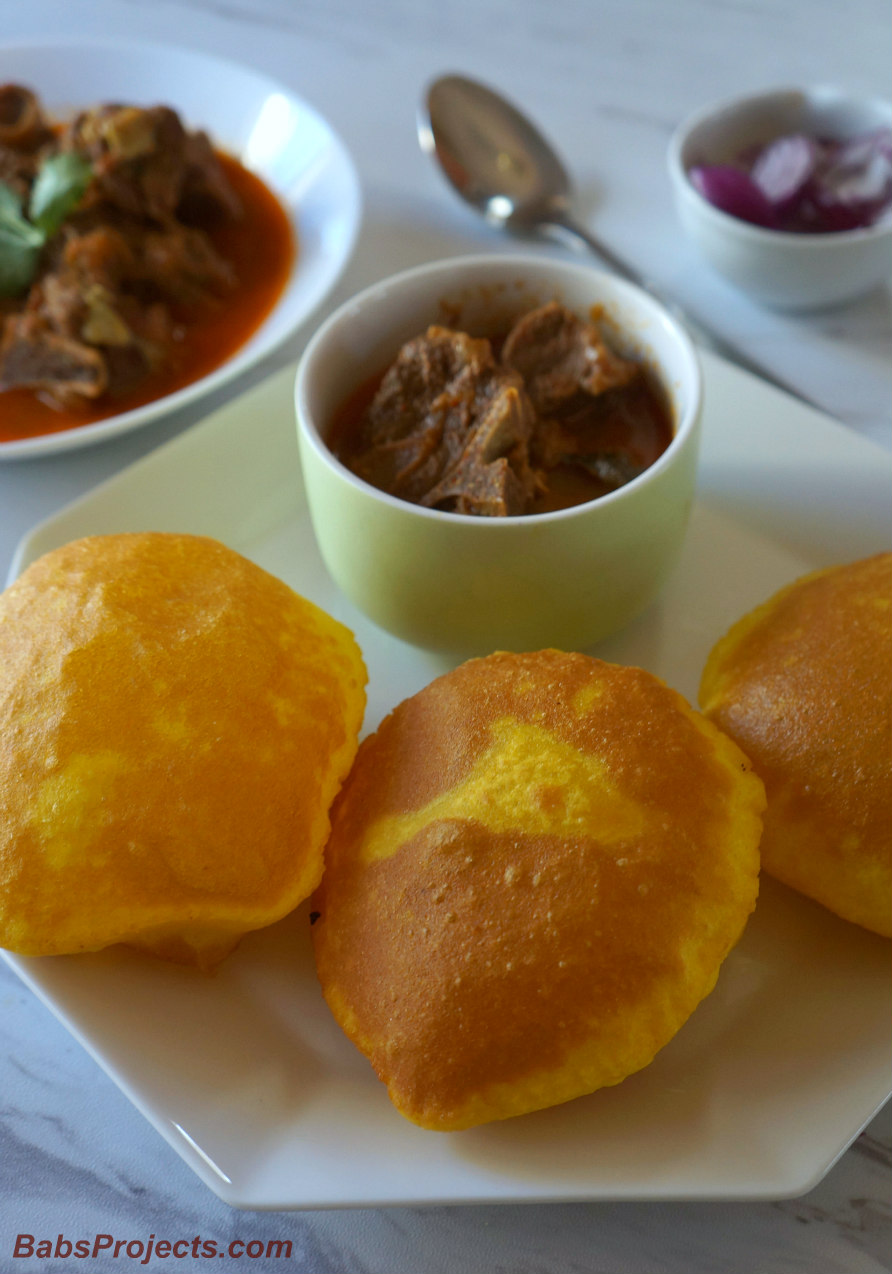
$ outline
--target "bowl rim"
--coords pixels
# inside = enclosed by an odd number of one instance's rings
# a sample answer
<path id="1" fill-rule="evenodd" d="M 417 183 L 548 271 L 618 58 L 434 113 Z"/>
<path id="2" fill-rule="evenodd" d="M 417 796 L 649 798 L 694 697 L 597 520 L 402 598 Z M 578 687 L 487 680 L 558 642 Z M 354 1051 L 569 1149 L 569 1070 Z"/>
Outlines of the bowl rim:
<path id="1" fill-rule="evenodd" d="M 823 251 L 832 245 L 853 244 L 880 239 L 892 235 L 892 213 L 888 212 L 881 219 L 869 226 L 810 234 L 761 226 L 730 214 L 710 203 L 690 180 L 689 167 L 682 158 L 684 149 L 696 129 L 723 115 L 729 119 L 752 106 L 778 99 L 800 98 L 807 103 L 834 102 L 850 104 L 887 117 L 892 128 L 892 100 L 874 95 L 867 97 L 830 84 L 806 87 L 786 85 L 730 96 L 698 108 L 676 125 L 669 142 L 666 160 L 670 176 L 677 190 L 704 215 L 717 225 L 759 242 L 787 247 L 802 253 Z"/>
<path id="2" fill-rule="evenodd" d="M 678 452 L 696 429 L 703 410 L 703 373 L 697 350 L 689 333 L 662 303 L 639 286 L 601 269 L 533 253 L 473 253 L 441 258 L 391 274 L 371 284 L 341 304 L 315 331 L 298 361 L 294 389 L 297 434 L 335 475 L 360 493 L 405 515 L 448 526 L 498 527 L 496 534 L 518 533 L 520 529 L 575 519 L 596 509 L 606 509 L 642 490 L 674 463 Z M 620 488 L 582 503 L 547 512 L 499 517 L 486 517 L 428 508 L 383 491 L 353 473 L 329 448 L 308 408 L 308 380 L 320 351 L 336 329 L 370 305 L 376 304 L 395 288 L 407 287 L 426 277 L 448 279 L 452 273 L 469 269 L 517 274 L 525 269 L 576 278 L 587 275 L 595 288 L 606 282 L 610 288 L 646 309 L 677 344 L 684 364 L 684 377 L 691 387 L 690 400 L 684 415 L 677 418 L 671 442 L 653 464 Z"/>

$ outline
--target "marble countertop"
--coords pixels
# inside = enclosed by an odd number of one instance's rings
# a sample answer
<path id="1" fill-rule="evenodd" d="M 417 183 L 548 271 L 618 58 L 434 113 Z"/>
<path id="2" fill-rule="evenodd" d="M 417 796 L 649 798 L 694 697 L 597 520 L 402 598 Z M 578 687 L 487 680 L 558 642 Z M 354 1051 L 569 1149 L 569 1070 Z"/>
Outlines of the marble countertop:
<path id="1" fill-rule="evenodd" d="M 704 103 L 738 92 L 783 84 L 828 83 L 889 97 L 889 12 L 883 0 L 854 0 L 844 8 L 831 0 L 638 0 L 598 6 L 585 0 L 377 0 L 103 0 L 0 0 L 1 40 L 9 44 L 55 35 L 116 36 L 176 42 L 238 59 L 286 82 L 327 116 L 355 157 L 365 193 L 365 221 L 355 257 L 323 312 L 377 277 L 436 257 L 503 247 L 503 240 L 457 203 L 417 149 L 413 117 L 422 86 L 435 74 L 449 69 L 484 78 L 525 103 L 559 145 L 578 183 L 580 214 L 613 246 L 699 317 L 789 380 L 847 428 L 890 449 L 892 292 L 883 288 L 844 308 L 796 319 L 761 310 L 708 271 L 682 236 L 671 209 L 664 151 L 675 123 Z M 756 1274 L 871 1274 L 888 1269 L 892 1220 L 892 1106 L 879 1113 L 817 1187 L 803 1198 L 773 1202 L 644 1202 L 406 1208 L 290 1213 L 235 1213 L 211 1194 L 39 1001 L 0 963 L 3 1032 L 0 1071 L 0 1271 L 112 1271 L 139 1265 L 130 1259 L 15 1256 L 16 1237 L 189 1237 L 189 1255 L 142 1265 L 152 1270 L 207 1268 L 192 1239 L 243 1240 L 245 1256 L 228 1260 L 230 1269 L 294 1267 L 309 1274 L 428 1274 L 507 1270 L 528 1274 Z M 34 524 L 189 426 L 201 413 L 192 408 L 98 447 L 0 467 L 0 566 L 4 575 L 19 540 Z M 291 1260 L 250 1260 L 247 1244 L 290 1239 Z M 217 402 L 298 356 L 305 333 Z"/>

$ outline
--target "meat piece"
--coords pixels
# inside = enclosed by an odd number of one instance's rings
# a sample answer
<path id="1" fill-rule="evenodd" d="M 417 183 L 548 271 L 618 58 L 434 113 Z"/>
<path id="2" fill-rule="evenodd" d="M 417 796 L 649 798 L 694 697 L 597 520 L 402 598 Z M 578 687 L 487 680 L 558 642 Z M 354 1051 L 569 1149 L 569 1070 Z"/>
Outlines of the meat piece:
<path id="1" fill-rule="evenodd" d="M 91 161 L 94 179 L 91 195 L 93 200 L 105 202 L 131 215 L 150 218 L 165 224 L 181 216 L 192 225 L 241 216 L 241 206 L 205 133 L 188 133 L 175 111 L 162 106 L 145 109 L 132 106 L 106 105 L 78 115 L 61 139 L 62 149 L 79 151 Z"/>
<path id="2" fill-rule="evenodd" d="M 610 348 L 596 325 L 584 322 L 557 302 L 551 302 L 523 316 L 515 323 L 502 348 L 502 362 L 521 375 L 536 411 L 544 416 L 551 414 L 580 391 L 592 396 L 626 385 L 640 372 L 637 364 L 620 356 Z"/>
<path id="3" fill-rule="evenodd" d="M 509 385 L 493 396 L 479 424 L 470 432 L 466 446 L 456 462 L 420 501 L 421 505 L 455 512 L 488 516 L 512 516 L 526 512 L 540 487 L 539 479 L 530 466 L 527 446 L 530 432 L 528 403 L 522 387 Z"/>
<path id="4" fill-rule="evenodd" d="M 193 304 L 210 294 L 222 294 L 236 285 L 234 270 L 217 252 L 203 231 L 173 223 L 158 229 L 121 217 L 117 223 L 103 224 L 84 233 L 69 232 L 58 268 L 74 274 L 81 289 L 97 283 L 120 302 L 122 292 L 149 302 L 158 299 Z"/>
<path id="5" fill-rule="evenodd" d="M 235 283 L 231 270 L 215 252 L 202 231 L 178 226 L 148 232 L 133 226 L 128 233 L 112 226 L 101 226 L 81 234 L 69 232 L 52 266 L 32 289 L 27 308 L 40 313 L 56 334 L 95 345 L 121 347 L 131 343 L 169 341 L 173 324 L 166 302 L 197 302 L 210 291 L 221 292 Z M 149 363 L 157 363 L 156 350 L 143 350 Z"/>
<path id="6" fill-rule="evenodd" d="M 640 475 L 656 457 L 649 454 L 650 441 L 654 436 L 650 428 L 641 428 L 640 424 L 652 418 L 653 390 L 642 374 L 617 394 L 606 394 L 594 397 L 581 390 L 563 403 L 553 415 L 538 419 L 530 449 L 534 462 L 548 474 L 559 467 L 565 470 L 569 467 L 584 470 L 596 481 L 599 495 L 617 489 Z"/>
<path id="7" fill-rule="evenodd" d="M 541 485 L 538 475 L 532 470 L 522 453 L 498 457 L 481 465 L 475 449 L 472 445 L 439 484 L 419 502 L 424 506 L 456 513 L 498 517 L 516 516 L 527 512 Z"/>
<path id="8" fill-rule="evenodd" d="M 39 315 L 43 323 L 58 335 L 74 339 L 78 338 L 85 315 L 85 303 L 82 289 L 71 271 L 61 271 L 48 274 L 31 289 L 25 313 Z"/>
<path id="9" fill-rule="evenodd" d="M 35 94 L 25 87 L 11 83 L 0 86 L 0 146 L 31 153 L 52 139 L 52 133 L 45 118 L 40 104 Z"/>
<path id="10" fill-rule="evenodd" d="M 187 133 L 185 151 L 185 169 L 180 200 L 177 211 L 180 220 L 193 225 L 204 225 L 222 220 L 237 220 L 243 213 L 241 201 L 230 183 L 208 136 L 203 132 Z"/>
<path id="11" fill-rule="evenodd" d="M 533 411 L 518 374 L 497 365 L 489 343 L 435 325 L 405 345 L 385 375 L 363 423 L 363 441 L 352 467 L 361 477 L 391 494 L 432 507 L 489 513 L 524 512 L 537 483 L 529 465 L 528 444 L 533 425 Z"/>
<path id="12" fill-rule="evenodd" d="M 474 385 L 488 385 L 497 370 L 490 343 L 484 339 L 475 339 L 464 333 L 432 325 L 426 332 L 404 344 L 384 376 L 366 417 L 366 431 L 371 441 L 377 443 L 401 438 L 415 430 L 436 403 L 442 413 L 450 403 L 457 410 L 470 405 Z"/>
<path id="13" fill-rule="evenodd" d="M 96 399 L 105 391 L 108 381 L 106 364 L 100 352 L 81 342 L 58 335 L 34 312 L 6 319 L 3 342 L 0 346 L 0 391 L 23 386 L 42 392 L 61 407 L 75 406 L 87 399 Z"/>
<path id="14" fill-rule="evenodd" d="M 78 115 L 61 136 L 62 151 L 74 150 L 84 155 L 90 162 L 93 174 L 90 199 L 106 202 L 131 214 L 164 221 L 173 217 L 181 195 L 185 168 L 186 133 L 176 113 L 165 106 L 147 109 L 109 104 Z"/>
<path id="15" fill-rule="evenodd" d="M 66 238 L 52 269 L 48 270 L 32 289 L 28 302 L 28 310 L 40 313 L 57 334 L 95 344 L 126 344 L 125 322 L 121 316 L 111 317 L 117 310 L 117 295 L 124 281 L 134 276 L 137 264 L 125 239 L 111 229 L 98 229 L 83 235 L 71 235 Z M 102 341 L 85 329 L 91 324 L 95 330 L 98 320 L 105 337 Z M 96 319 L 101 311 L 102 320 Z"/>
<path id="16" fill-rule="evenodd" d="M 193 304 L 203 299 L 209 293 L 223 293 L 235 286 L 236 278 L 233 269 L 216 251 L 207 236 L 200 230 L 171 223 L 166 229 L 144 233 L 140 243 L 140 264 L 143 278 L 160 295 L 170 300 L 186 304 Z"/>
<path id="17" fill-rule="evenodd" d="M 125 282 L 134 278 L 140 269 L 135 245 L 124 231 L 110 224 L 101 224 L 94 229 L 81 233 L 73 233 L 67 236 L 64 243 L 63 260 L 65 265 L 81 279 L 100 284 L 110 291 L 115 291 Z"/>
<path id="18" fill-rule="evenodd" d="M 43 115 L 38 99 L 29 90 L 14 84 L 0 85 L 0 182 L 12 189 L 25 204 L 37 171 L 39 151 L 52 137 Z"/>

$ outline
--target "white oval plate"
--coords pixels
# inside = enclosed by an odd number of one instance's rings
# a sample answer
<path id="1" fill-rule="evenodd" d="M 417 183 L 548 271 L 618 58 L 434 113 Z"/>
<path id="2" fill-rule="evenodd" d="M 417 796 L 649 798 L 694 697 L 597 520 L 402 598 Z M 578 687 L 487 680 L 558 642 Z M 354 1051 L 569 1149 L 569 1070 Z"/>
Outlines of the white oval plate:
<path id="1" fill-rule="evenodd" d="M 134 429 L 198 399 L 236 377 L 285 342 L 300 327 L 334 287 L 349 260 L 361 222 L 361 193 L 355 167 L 343 144 L 320 114 L 288 89 L 249 68 L 193 50 L 144 43 L 59 41 L 0 47 L 0 83 L 11 81 L 33 87 L 54 117 L 65 117 L 75 109 L 105 101 L 123 101 L 139 105 L 169 104 L 180 113 L 187 126 L 206 130 L 216 145 L 239 159 L 274 191 L 290 216 L 299 244 L 295 268 L 277 305 L 251 339 L 217 369 L 179 390 L 139 408 L 69 430 L 0 443 L 0 460 L 25 458 L 82 447 Z"/>

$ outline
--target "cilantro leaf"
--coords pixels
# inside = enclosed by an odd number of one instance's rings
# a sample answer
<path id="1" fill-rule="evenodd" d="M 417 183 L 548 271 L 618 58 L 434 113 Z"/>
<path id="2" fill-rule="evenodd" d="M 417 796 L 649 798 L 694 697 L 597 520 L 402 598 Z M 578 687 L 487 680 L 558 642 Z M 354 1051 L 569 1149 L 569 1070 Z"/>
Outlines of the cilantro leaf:
<path id="1" fill-rule="evenodd" d="M 44 235 L 21 216 L 21 199 L 13 189 L 4 183 L 0 183 L 0 296 L 14 296 L 24 291 L 30 283 L 36 269 L 40 251 L 44 242 Z"/>
<path id="2" fill-rule="evenodd" d="M 32 189 L 29 207 L 29 219 L 48 238 L 56 232 L 84 195 L 91 177 L 91 166 L 85 158 L 76 152 L 66 152 L 49 157 L 42 164 Z"/>
<path id="3" fill-rule="evenodd" d="M 37 269 L 41 250 L 47 241 L 59 228 L 83 197 L 91 176 L 91 167 L 84 157 L 73 152 L 52 156 L 43 162 L 31 190 L 27 219 L 24 214 L 22 198 L 13 187 L 0 180 L 0 296 L 15 296 L 24 292 L 32 281 Z"/>
<path id="4" fill-rule="evenodd" d="M 4 182 L 0 181 L 0 223 L 9 220 L 20 220 L 22 213 L 22 197 L 10 186 Z"/>
<path id="5" fill-rule="evenodd" d="M 36 246 L 11 232 L 4 226 L 0 225 L 0 296 L 14 296 L 26 291 L 35 273 L 40 252 L 40 245 Z"/>

